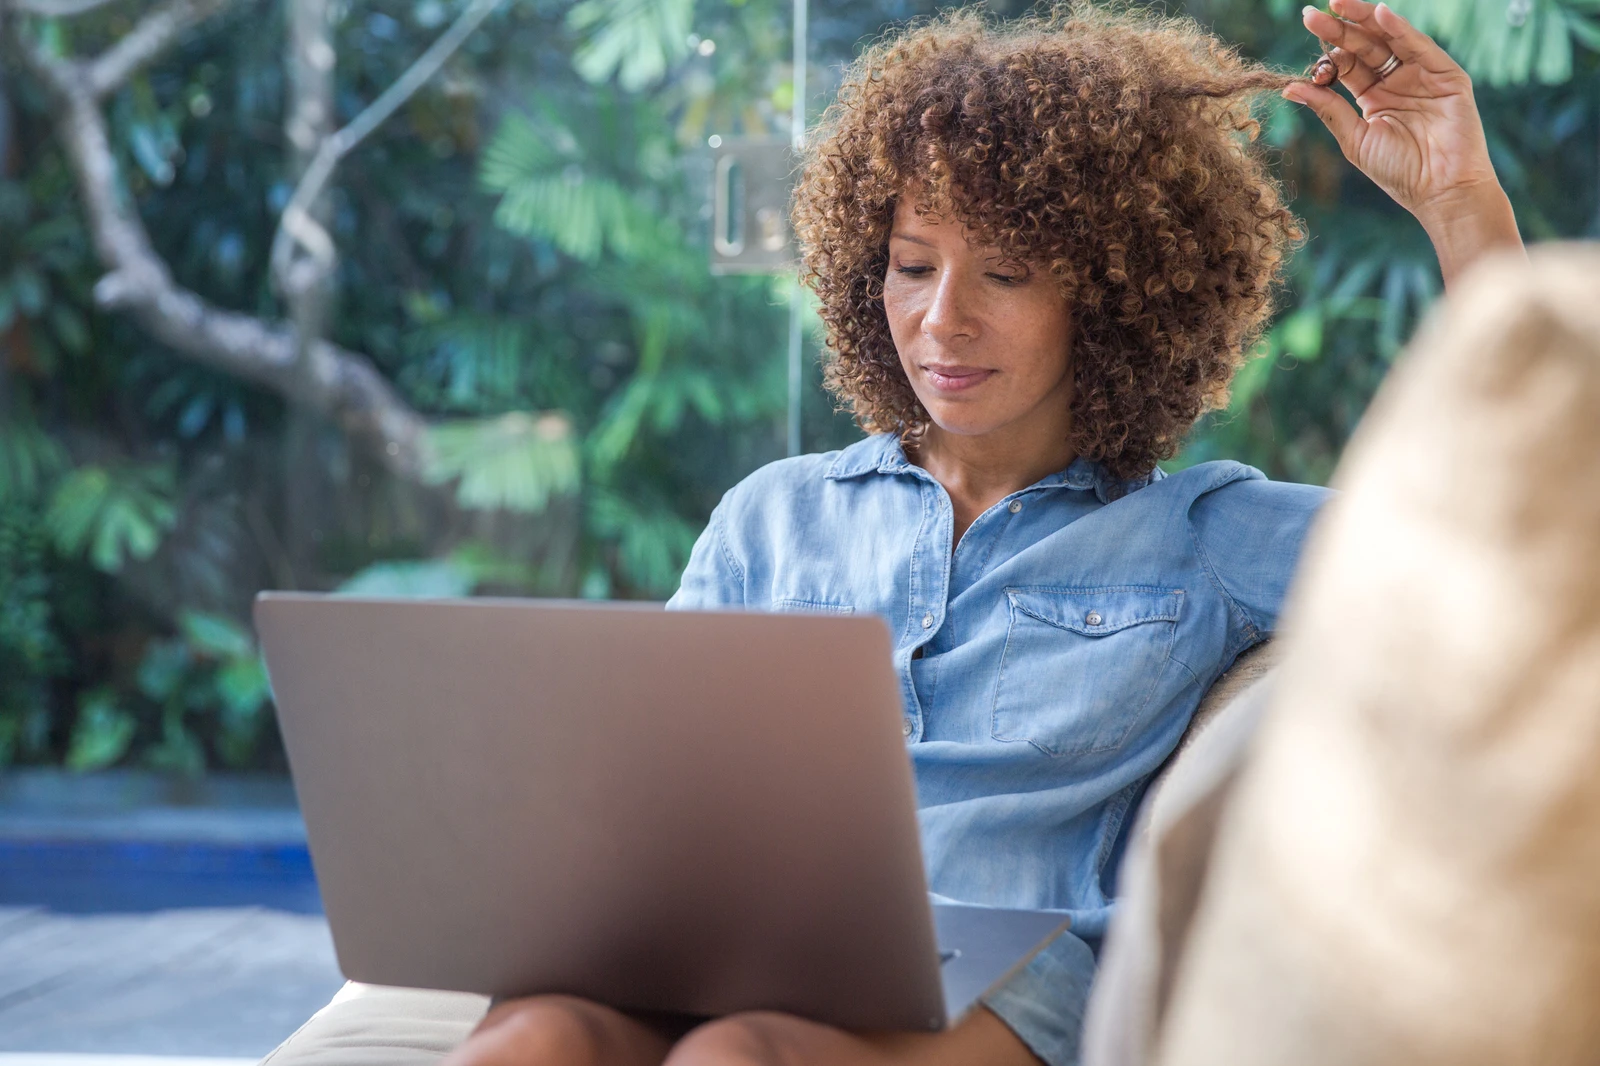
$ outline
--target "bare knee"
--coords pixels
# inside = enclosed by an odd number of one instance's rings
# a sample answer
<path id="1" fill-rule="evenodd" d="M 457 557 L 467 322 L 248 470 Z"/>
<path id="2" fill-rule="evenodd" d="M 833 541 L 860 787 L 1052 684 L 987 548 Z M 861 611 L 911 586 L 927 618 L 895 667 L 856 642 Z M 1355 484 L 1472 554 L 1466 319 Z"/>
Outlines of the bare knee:
<path id="1" fill-rule="evenodd" d="M 807 1024 L 789 1016 L 767 1012 L 747 1012 L 725 1017 L 702 1025 L 692 1031 L 676 1045 L 663 1066 L 791 1066 L 794 1033 L 789 1030 Z"/>
<path id="2" fill-rule="evenodd" d="M 613 1061 L 615 1012 L 578 998 L 566 996 L 541 996 L 504 1002 L 491 1009 L 471 1036 L 447 1061 L 446 1066 L 544 1066 L 549 1063 L 564 1066 L 596 1066 Z"/>

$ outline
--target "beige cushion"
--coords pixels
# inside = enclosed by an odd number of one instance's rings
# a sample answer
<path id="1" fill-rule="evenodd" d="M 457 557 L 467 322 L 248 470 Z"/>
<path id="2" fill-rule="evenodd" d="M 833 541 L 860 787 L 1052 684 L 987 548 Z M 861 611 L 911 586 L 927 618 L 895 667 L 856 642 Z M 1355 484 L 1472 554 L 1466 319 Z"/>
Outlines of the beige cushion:
<path id="1" fill-rule="evenodd" d="M 1210 689 L 1173 756 L 1154 781 L 1141 808 L 1120 873 L 1118 909 L 1105 943 L 1086 1018 L 1082 1060 L 1085 1066 L 1141 1066 L 1149 1060 L 1153 1034 L 1159 1030 L 1203 884 L 1219 817 L 1252 740 L 1266 702 L 1276 650 L 1270 643 L 1248 650 Z"/>
<path id="2" fill-rule="evenodd" d="M 1530 264 L 1509 258 L 1484 264 L 1451 295 L 1384 386 L 1342 460 L 1334 482 L 1343 490 L 1314 530 L 1277 639 L 1280 657 L 1261 731 L 1225 812 L 1153 1062 L 1166 1066 L 1452 1066 L 1594 1064 L 1600 1051 L 1600 515 L 1600 247 L 1537 249 Z"/>

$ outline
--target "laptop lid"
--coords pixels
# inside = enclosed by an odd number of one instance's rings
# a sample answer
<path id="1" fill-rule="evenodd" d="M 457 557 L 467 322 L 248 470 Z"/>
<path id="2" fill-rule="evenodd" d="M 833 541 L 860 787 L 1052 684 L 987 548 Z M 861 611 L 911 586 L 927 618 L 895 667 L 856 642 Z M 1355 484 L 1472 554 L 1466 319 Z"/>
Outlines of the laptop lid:
<path id="1" fill-rule="evenodd" d="M 660 606 L 512 600 L 408 601 L 265 593 L 254 610 L 314 863 L 342 970 L 360 981 L 498 994 L 569 993 L 624 1007 L 714 1014 L 771 1008 L 857 1029 L 938 1029 L 945 1017 L 888 630 L 878 617 L 663 611 Z"/>

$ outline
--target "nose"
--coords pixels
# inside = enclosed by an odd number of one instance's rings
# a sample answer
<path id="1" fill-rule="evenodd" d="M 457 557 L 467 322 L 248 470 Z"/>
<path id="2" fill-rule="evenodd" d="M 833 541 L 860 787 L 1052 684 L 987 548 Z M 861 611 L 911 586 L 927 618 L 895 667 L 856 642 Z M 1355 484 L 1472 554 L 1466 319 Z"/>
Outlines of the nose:
<path id="1" fill-rule="evenodd" d="M 920 331 L 930 339 L 942 345 L 962 338 L 972 339 L 977 333 L 977 322 L 969 305 L 970 293 L 954 271 L 945 268 L 940 273 L 931 301 L 924 313 Z"/>

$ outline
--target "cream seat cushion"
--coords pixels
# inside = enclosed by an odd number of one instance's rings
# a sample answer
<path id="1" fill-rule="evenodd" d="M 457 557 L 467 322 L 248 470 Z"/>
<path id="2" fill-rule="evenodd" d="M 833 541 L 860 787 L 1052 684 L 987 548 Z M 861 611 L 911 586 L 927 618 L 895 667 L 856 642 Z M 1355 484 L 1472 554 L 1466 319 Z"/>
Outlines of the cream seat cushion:
<path id="1" fill-rule="evenodd" d="M 409 989 L 348 982 L 331 1001 L 261 1062 L 267 1066 L 432 1066 L 465 1040 L 487 1011 L 489 997 L 467 993 Z"/>

